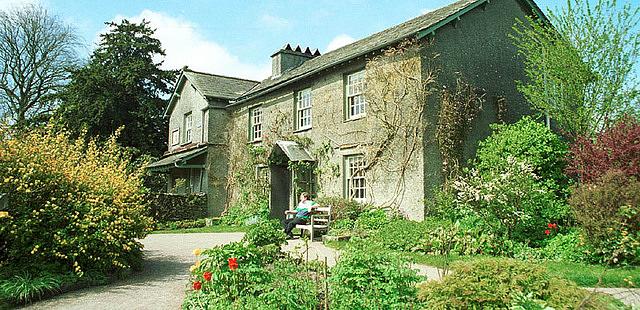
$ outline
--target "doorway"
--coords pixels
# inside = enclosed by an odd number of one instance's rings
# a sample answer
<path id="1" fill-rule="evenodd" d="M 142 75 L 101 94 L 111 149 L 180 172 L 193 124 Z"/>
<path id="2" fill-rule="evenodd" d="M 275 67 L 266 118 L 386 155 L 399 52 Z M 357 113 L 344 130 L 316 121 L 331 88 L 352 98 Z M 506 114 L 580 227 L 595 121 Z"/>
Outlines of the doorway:
<path id="1" fill-rule="evenodd" d="M 270 213 L 270 218 L 282 220 L 285 218 L 285 211 L 289 210 L 291 198 L 291 173 L 286 165 L 271 165 L 270 168 L 271 178 Z"/>

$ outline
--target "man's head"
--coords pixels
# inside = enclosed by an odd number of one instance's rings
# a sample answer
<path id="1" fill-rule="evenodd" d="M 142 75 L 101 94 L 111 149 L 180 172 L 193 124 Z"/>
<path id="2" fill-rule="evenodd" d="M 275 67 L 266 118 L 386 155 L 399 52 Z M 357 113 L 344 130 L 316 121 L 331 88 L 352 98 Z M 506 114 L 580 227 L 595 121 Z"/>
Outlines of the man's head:
<path id="1" fill-rule="evenodd" d="M 310 196 L 309 198 L 309 193 L 305 192 L 303 192 L 300 194 L 300 198 L 299 198 L 301 202 L 304 201 L 309 200 Z"/>

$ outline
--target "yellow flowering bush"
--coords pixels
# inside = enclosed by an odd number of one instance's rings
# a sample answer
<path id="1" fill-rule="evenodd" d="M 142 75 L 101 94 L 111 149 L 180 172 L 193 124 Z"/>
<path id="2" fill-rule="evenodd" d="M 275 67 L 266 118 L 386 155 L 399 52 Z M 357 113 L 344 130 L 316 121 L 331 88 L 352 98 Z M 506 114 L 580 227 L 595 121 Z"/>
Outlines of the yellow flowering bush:
<path id="1" fill-rule="evenodd" d="M 132 263 L 139 262 L 142 246 L 136 239 L 145 237 L 152 220 L 145 216 L 145 208 L 142 197 L 142 168 L 133 167 L 126 151 L 117 145 L 115 136 L 102 145 L 82 140 L 70 140 L 68 132 L 50 126 L 23 133 L 12 132 L 6 129 L 0 132 L 0 192 L 8 194 L 7 210 L 0 210 L 11 215 L 1 219 L 0 238 L 5 240 L 7 245 L 6 256 L 0 264 L 10 264 L 17 266 L 55 265 L 80 274 L 87 270 L 109 272 L 130 268 Z"/>

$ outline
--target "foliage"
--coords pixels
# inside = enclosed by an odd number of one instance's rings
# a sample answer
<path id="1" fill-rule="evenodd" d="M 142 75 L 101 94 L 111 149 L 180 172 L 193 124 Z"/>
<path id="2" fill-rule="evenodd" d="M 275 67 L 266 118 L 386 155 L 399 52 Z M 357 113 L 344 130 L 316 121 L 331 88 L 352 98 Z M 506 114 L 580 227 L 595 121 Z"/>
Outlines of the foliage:
<path id="1" fill-rule="evenodd" d="M 567 187 L 568 180 L 564 173 L 566 164 L 564 159 L 568 148 L 564 141 L 543 124 L 527 116 L 513 124 L 503 125 L 496 124 L 491 126 L 494 132 L 484 140 L 480 142 L 476 155 L 475 166 L 481 172 L 497 169 L 502 169 L 509 165 L 508 159 L 513 158 L 521 162 L 525 162 L 531 166 L 535 175 L 539 176 L 539 181 L 545 184 L 548 189 L 562 190 Z"/>
<path id="2" fill-rule="evenodd" d="M 232 197 L 231 202 L 223 212 L 222 223 L 230 225 L 245 225 L 246 222 L 256 222 L 261 219 L 266 219 L 269 213 L 269 195 L 268 190 L 270 181 L 256 173 L 256 166 L 266 164 L 268 159 L 269 154 L 265 148 L 261 146 L 248 145 L 244 150 L 244 154 L 238 155 L 242 160 L 233 161 L 229 171 L 233 176 L 228 179 L 227 188 L 237 190 L 238 197 Z M 231 194 L 236 195 L 233 191 Z"/>
<path id="3" fill-rule="evenodd" d="M 185 220 L 166 222 L 161 223 L 157 223 L 156 230 L 175 230 L 180 229 L 197 228 L 206 227 L 206 219 L 202 218 L 203 219 L 189 220 Z"/>
<path id="4" fill-rule="evenodd" d="M 536 304 L 541 304 L 560 309 L 569 309 L 580 305 L 586 309 L 609 309 L 613 302 L 612 298 L 596 295 L 590 296 L 589 292 L 578 287 L 574 283 L 553 277 L 541 266 L 533 263 L 510 259 L 498 258 L 476 259 L 469 262 L 454 262 L 453 267 L 453 273 L 445 278 L 440 282 L 432 281 L 421 284 L 419 288 L 418 297 L 430 309 L 465 309 L 506 308 L 523 303 L 524 295 L 529 303 L 534 300 Z"/>
<path id="5" fill-rule="evenodd" d="M 77 60 L 76 48 L 79 47 L 79 37 L 75 34 L 75 30 L 70 27 L 59 17 L 50 15 L 42 6 L 32 4 L 19 6 L 7 11 L 0 11 L 0 69 L 0 110 L 6 113 L 0 117 L 10 120 L 16 128 L 25 128 L 29 126 L 47 121 L 56 104 L 56 95 L 64 85 L 69 75 L 67 70 L 76 64 Z"/>
<path id="6" fill-rule="evenodd" d="M 591 184 L 582 184 L 575 188 L 570 199 L 570 203 L 576 215 L 577 220 L 584 229 L 587 236 L 586 240 L 593 248 L 594 254 L 604 262 L 610 264 L 627 264 L 636 265 L 640 263 L 640 181 L 633 176 L 627 177 L 624 173 L 617 171 L 609 171 Z"/>
<path id="7" fill-rule="evenodd" d="M 355 225 L 355 221 L 350 219 L 342 219 L 338 220 L 335 220 L 331 223 L 328 235 L 335 236 L 350 236 L 354 231 Z"/>
<path id="8" fill-rule="evenodd" d="M 567 0 L 567 6 L 557 14 L 552 12 L 550 16 L 553 27 L 540 20 L 530 20 L 518 23 L 514 28 L 516 35 L 512 36 L 525 62 L 525 71 L 529 81 L 519 85 L 519 89 L 535 109 L 550 116 L 570 135 L 590 135 L 613 122 L 626 112 L 638 110 L 638 99 L 637 62 L 640 55 L 640 37 L 637 26 L 640 19 L 640 9 L 630 3 L 620 6 L 615 1 L 599 0 L 593 5 L 587 1 L 575 0 Z"/>
<path id="9" fill-rule="evenodd" d="M 82 68 L 72 71 L 70 81 L 63 92 L 59 114 L 63 123 L 76 130 L 75 135 L 83 134 L 79 131 L 84 128 L 88 136 L 106 140 L 117 128 L 124 127 L 118 141 L 124 146 L 136 148 L 140 153 L 160 157 L 166 149 L 167 134 L 166 123 L 163 117 L 166 101 L 163 97 L 170 94 L 170 81 L 175 78 L 175 72 L 161 70 L 162 61 L 157 62 L 158 58 L 165 55 L 159 40 L 153 37 L 154 31 L 146 20 L 136 24 L 125 19 L 119 23 L 108 22 L 109 31 L 100 35 L 100 42 L 97 48 L 91 55 L 89 62 Z"/>
<path id="10" fill-rule="evenodd" d="M 372 206 L 367 204 L 363 204 L 350 199 L 335 196 L 333 197 L 320 197 L 315 200 L 321 206 L 331 206 L 332 219 L 333 221 L 342 220 L 350 220 L 354 221 L 362 214 L 372 208 Z"/>
<path id="11" fill-rule="evenodd" d="M 439 148 L 442 161 L 442 171 L 446 181 L 455 179 L 460 171 L 460 167 L 463 161 L 464 142 L 466 141 L 468 132 L 471 130 L 471 124 L 481 110 L 484 99 L 484 94 L 481 90 L 477 89 L 458 77 L 456 81 L 456 87 L 452 92 L 445 87 L 441 93 L 441 99 L 435 136 Z"/>
<path id="12" fill-rule="evenodd" d="M 57 277 L 48 273 L 43 273 L 39 276 L 36 277 L 32 274 L 26 271 L 15 275 L 7 279 L 0 279 L 0 300 L 5 299 L 9 300 L 15 303 L 28 303 L 39 299 L 45 295 L 58 291 L 61 285 L 61 280 Z"/>
<path id="13" fill-rule="evenodd" d="M 250 226 L 248 230 L 243 237 L 243 241 L 258 246 L 272 245 L 279 246 L 283 245 L 286 241 L 286 236 L 283 231 L 281 226 L 277 220 L 268 221 L 264 220 Z"/>
<path id="14" fill-rule="evenodd" d="M 579 178 L 581 182 L 589 183 L 594 181 L 611 169 L 622 171 L 627 176 L 633 176 L 640 179 L 640 121 L 634 117 L 627 116 L 610 128 L 606 129 L 598 134 L 594 140 L 589 136 L 579 136 L 571 146 L 569 157 L 569 164 L 566 171 L 571 175 Z"/>
<path id="15" fill-rule="evenodd" d="M 569 214 L 568 207 L 562 202 L 557 200 L 555 194 L 540 183 L 531 166 L 510 156 L 507 160 L 503 170 L 490 170 L 482 173 L 474 168 L 464 177 L 455 182 L 453 186 L 458 192 L 456 202 L 473 210 L 477 215 L 488 223 L 495 224 L 493 231 L 517 242 L 531 240 L 538 240 L 543 238 L 547 223 L 555 223 L 566 218 Z"/>
<path id="16" fill-rule="evenodd" d="M 381 209 L 372 209 L 367 211 L 366 211 L 359 215 L 354 224 L 354 229 L 362 231 L 376 231 L 390 222 L 389 218 L 385 211 Z"/>
<path id="17" fill-rule="evenodd" d="M 142 169 L 131 168 L 128 154 L 117 145 L 115 136 L 102 145 L 81 140 L 70 141 L 67 131 L 56 132 L 52 125 L 44 128 L 20 134 L 13 132 L 2 132 L 0 142 L 0 192 L 8 193 L 8 217 L 1 219 L 7 222 L 0 226 L 0 235 L 7 240 L 7 260 L 9 264 L 21 266 L 37 266 L 43 264 L 55 264 L 64 270 L 72 270 L 79 274 L 86 270 L 106 272 L 127 269 L 139 261 L 142 246 L 138 240 L 146 235 L 151 220 L 144 215 L 145 207 L 142 201 Z"/>
<path id="18" fill-rule="evenodd" d="M 417 222 L 401 219 L 393 219 L 387 224 L 378 229 L 370 236 L 369 241 L 386 249 L 404 251 L 412 251 L 428 241 L 426 239 L 433 230 L 445 224 L 443 221 L 431 219 L 427 219 L 422 222 Z"/>
<path id="19" fill-rule="evenodd" d="M 578 262 L 587 261 L 588 257 L 586 253 L 589 250 L 585 243 L 585 239 L 580 230 L 573 230 L 563 234 L 561 233 L 554 236 L 548 241 L 542 250 L 542 257 L 549 260 L 572 262 Z"/>
<path id="20" fill-rule="evenodd" d="M 405 309 L 412 305 L 416 292 L 415 285 L 420 279 L 412 269 L 398 256 L 380 249 L 361 247 L 363 248 L 351 248 L 342 255 L 336 266 L 331 269 L 331 274 L 329 278 L 331 305 L 331 309 Z"/>
<path id="21" fill-rule="evenodd" d="M 181 195 L 165 193 L 145 193 L 144 200 L 148 206 L 147 215 L 151 217 L 157 222 L 163 222 L 189 220 L 194 220 L 206 217 L 207 213 L 206 195 L 202 194 L 191 194 Z"/>
<path id="22" fill-rule="evenodd" d="M 183 304 L 183 309 L 231 309 L 235 308 L 266 309 L 308 309 L 315 308 L 318 304 L 315 285 L 310 278 L 306 277 L 299 266 L 287 259 L 275 260 L 280 250 L 272 244 L 259 247 L 249 243 L 233 243 L 202 251 L 202 259 L 192 267 L 191 279 L 193 283 L 199 282 L 201 287 L 188 292 Z M 231 259 L 238 263 L 233 266 Z"/>

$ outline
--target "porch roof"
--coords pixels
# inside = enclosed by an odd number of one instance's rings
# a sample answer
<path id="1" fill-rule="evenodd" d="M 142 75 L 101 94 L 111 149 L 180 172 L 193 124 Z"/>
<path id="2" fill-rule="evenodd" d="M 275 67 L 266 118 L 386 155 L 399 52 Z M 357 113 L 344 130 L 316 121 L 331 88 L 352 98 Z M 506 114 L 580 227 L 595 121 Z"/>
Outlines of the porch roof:
<path id="1" fill-rule="evenodd" d="M 160 171 L 167 170 L 174 166 L 179 168 L 182 164 L 183 166 L 187 160 L 194 158 L 203 154 L 207 152 L 207 146 L 198 148 L 175 154 L 170 155 L 150 164 L 146 166 L 146 169 L 153 171 Z"/>
<path id="2" fill-rule="evenodd" d="M 308 151 L 303 147 L 297 143 L 293 141 L 276 141 L 276 143 L 283 151 L 289 159 L 291 161 L 315 161 Z"/>

